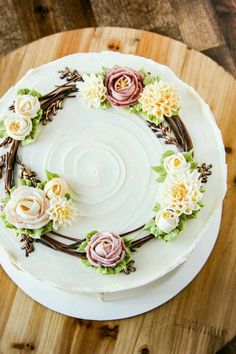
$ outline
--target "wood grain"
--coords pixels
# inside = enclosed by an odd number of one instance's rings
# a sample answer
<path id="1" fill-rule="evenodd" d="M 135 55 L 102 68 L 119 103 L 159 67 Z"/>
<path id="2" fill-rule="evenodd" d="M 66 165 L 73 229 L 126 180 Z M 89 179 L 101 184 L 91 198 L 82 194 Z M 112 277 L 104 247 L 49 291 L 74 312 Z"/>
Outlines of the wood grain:
<path id="1" fill-rule="evenodd" d="M 202 51 L 207 55 L 215 60 L 227 70 L 236 76 L 236 0 L 127 0 L 12 0 L 0 0 L 0 21 L 1 25 L 0 48 L 0 54 L 6 54 L 20 46 L 47 35 L 58 32 L 79 28 L 95 26 L 115 26 L 135 28 L 151 31 L 168 36 L 174 39 L 181 40 L 191 48 Z"/>
<path id="2" fill-rule="evenodd" d="M 127 53 L 135 53 L 168 64 L 178 76 L 194 87 L 209 104 L 222 131 L 227 152 L 228 172 L 228 191 L 225 199 L 221 229 L 217 243 L 207 263 L 191 284 L 173 299 L 161 307 L 141 316 L 125 320 L 98 322 L 69 318 L 46 309 L 29 298 L 10 281 L 0 267 L 0 354 L 30 353 L 29 352 L 40 354 L 45 353 L 65 354 L 69 353 L 98 354 L 128 354 L 137 353 L 146 354 L 150 353 L 161 354 L 214 354 L 236 335 L 236 303 L 235 299 L 236 277 L 236 211 L 235 207 L 236 193 L 236 123 L 235 119 L 236 99 L 236 82 L 225 70 L 210 59 L 195 50 L 188 49 L 186 45 L 163 36 L 136 30 L 116 28 L 91 28 L 57 34 L 34 42 L 7 55 L 0 60 L 0 76 L 3 80 L 0 89 L 0 95 L 30 68 L 76 51 L 115 50 Z"/>

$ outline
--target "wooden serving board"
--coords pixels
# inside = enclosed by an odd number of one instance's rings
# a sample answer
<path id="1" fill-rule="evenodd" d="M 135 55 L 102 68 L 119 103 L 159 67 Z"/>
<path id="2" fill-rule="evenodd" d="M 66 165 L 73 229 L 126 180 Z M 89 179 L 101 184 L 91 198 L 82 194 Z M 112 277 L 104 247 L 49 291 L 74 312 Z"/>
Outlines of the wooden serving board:
<path id="1" fill-rule="evenodd" d="M 102 354 L 109 353 L 116 354 L 147 353 L 164 354 L 176 353 L 185 354 L 211 354 L 218 350 L 236 334 L 236 303 L 235 299 L 236 285 L 236 207 L 236 81 L 221 67 L 201 53 L 188 49 L 186 45 L 166 37 L 148 32 L 121 28 L 89 28 L 56 34 L 39 40 L 21 48 L 0 59 L 0 95 L 25 74 L 27 70 L 70 53 L 91 51 L 112 50 L 140 55 L 168 65 L 178 76 L 196 89 L 209 105 L 223 134 L 227 154 L 228 170 L 228 192 L 224 202 L 223 215 L 220 234 L 215 247 L 206 265 L 192 283 L 172 300 L 149 313 L 125 320 L 100 322 L 74 319 L 53 312 L 36 303 L 18 289 L 0 267 L 0 353 L 8 354 L 15 353 L 81 353 Z"/>

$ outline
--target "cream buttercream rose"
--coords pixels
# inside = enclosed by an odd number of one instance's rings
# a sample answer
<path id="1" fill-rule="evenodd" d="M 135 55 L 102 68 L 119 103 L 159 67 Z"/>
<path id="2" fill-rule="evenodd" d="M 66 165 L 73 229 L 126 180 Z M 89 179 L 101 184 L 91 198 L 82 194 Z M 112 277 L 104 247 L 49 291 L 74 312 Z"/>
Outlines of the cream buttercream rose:
<path id="1" fill-rule="evenodd" d="M 26 94 L 22 95 L 18 95 L 15 100 L 14 105 L 14 107 L 16 114 L 21 115 L 21 116 L 31 118 L 31 119 L 37 116 L 38 112 L 40 109 L 40 103 L 38 98 L 29 94 Z"/>
<path id="2" fill-rule="evenodd" d="M 163 164 L 166 171 L 169 176 L 175 177 L 179 175 L 183 175 L 189 172 L 190 167 L 190 163 L 188 163 L 182 153 L 178 153 L 169 156 L 164 159 Z"/>
<path id="3" fill-rule="evenodd" d="M 92 236 L 87 246 L 86 251 L 86 256 L 90 263 L 96 267 L 114 267 L 124 259 L 127 251 L 123 240 L 119 235 L 113 232 L 98 232 Z"/>
<path id="4" fill-rule="evenodd" d="M 31 230 L 39 229 L 48 224 L 50 220 L 49 216 L 46 212 L 49 206 L 49 201 L 42 190 L 37 188 L 25 186 L 18 186 L 11 194 L 11 199 L 7 203 L 5 209 L 6 216 L 6 220 L 17 228 L 24 229 L 33 229 Z"/>
<path id="5" fill-rule="evenodd" d="M 18 115 L 13 115 L 4 119 L 4 123 L 6 131 L 7 136 L 8 136 L 16 140 L 22 141 L 23 140 L 31 133 L 32 129 L 32 122 L 30 118 L 25 117 Z"/>
<path id="6" fill-rule="evenodd" d="M 63 178 L 57 177 L 59 178 L 53 178 L 45 184 L 44 191 L 46 195 L 49 199 L 51 199 L 55 197 L 64 197 L 68 192 L 69 194 L 69 188 L 67 183 Z"/>
<path id="7" fill-rule="evenodd" d="M 179 217 L 177 213 L 173 210 L 169 209 L 165 209 L 161 210 L 156 214 L 155 221 L 157 227 L 162 231 L 167 234 L 169 233 L 177 227 L 179 223 Z"/>

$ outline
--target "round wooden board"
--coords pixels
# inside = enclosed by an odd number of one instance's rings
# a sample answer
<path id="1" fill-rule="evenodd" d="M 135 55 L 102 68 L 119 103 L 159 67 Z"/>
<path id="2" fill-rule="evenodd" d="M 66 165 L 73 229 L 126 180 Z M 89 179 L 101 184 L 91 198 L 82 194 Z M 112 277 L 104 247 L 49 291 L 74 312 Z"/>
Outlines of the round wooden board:
<path id="1" fill-rule="evenodd" d="M 112 50 L 140 55 L 167 65 L 183 80 L 194 87 L 209 105 L 222 132 L 227 153 L 228 173 L 228 192 L 224 203 L 223 216 L 219 238 L 207 264 L 191 284 L 173 299 L 164 305 L 146 314 L 129 319 L 117 321 L 99 322 L 74 319 L 55 313 L 34 302 L 12 283 L 0 267 L 0 354 L 22 353 L 30 351 L 34 353 L 83 353 L 99 354 L 110 353 L 114 354 L 148 353 L 163 354 L 176 353 L 197 354 L 214 353 L 218 350 L 236 334 L 236 304 L 235 300 L 236 278 L 236 211 L 235 207 L 236 193 L 236 116 L 236 81 L 221 67 L 201 53 L 189 49 L 184 44 L 163 36 L 143 31 L 120 28 L 89 28 L 56 34 L 39 40 L 21 48 L 0 59 L 1 95 L 31 68 L 71 53 L 93 51 Z"/>

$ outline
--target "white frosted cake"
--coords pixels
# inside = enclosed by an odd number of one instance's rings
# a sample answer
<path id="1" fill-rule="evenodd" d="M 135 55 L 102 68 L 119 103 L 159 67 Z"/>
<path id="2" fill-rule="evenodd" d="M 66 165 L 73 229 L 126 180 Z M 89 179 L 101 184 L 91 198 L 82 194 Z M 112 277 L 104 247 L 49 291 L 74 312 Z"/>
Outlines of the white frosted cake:
<path id="1" fill-rule="evenodd" d="M 177 78 L 170 69 L 153 61 L 140 57 L 110 52 L 96 53 L 80 53 L 68 56 L 31 70 L 3 96 L 0 102 L 1 132 L 1 207 L 0 248 L 19 269 L 52 286 L 90 296 L 101 296 L 105 299 L 112 299 L 118 296 L 130 296 L 177 267 L 188 258 L 200 239 L 208 236 L 209 225 L 222 201 L 226 190 L 226 172 L 224 150 L 221 135 L 208 106 L 192 88 Z"/>

